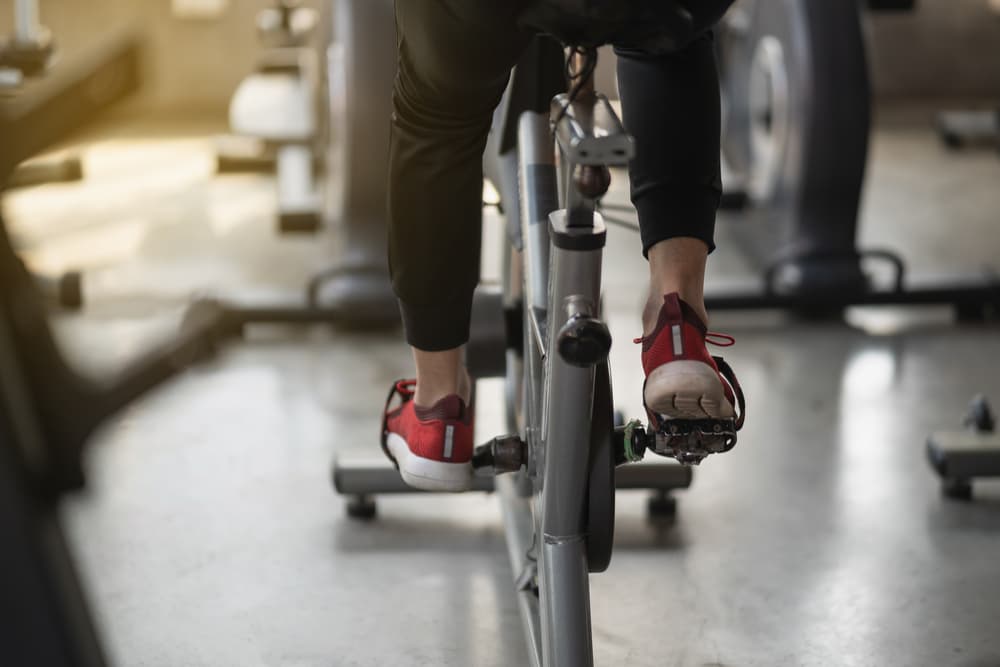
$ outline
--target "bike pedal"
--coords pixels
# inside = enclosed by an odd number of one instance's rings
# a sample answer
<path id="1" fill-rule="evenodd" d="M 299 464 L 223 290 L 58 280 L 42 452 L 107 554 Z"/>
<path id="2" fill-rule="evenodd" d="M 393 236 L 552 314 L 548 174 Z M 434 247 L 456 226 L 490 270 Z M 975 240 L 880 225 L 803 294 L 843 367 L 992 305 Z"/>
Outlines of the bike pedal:
<path id="1" fill-rule="evenodd" d="M 476 447 L 472 460 L 473 469 L 480 475 L 495 475 L 516 472 L 522 468 L 527 462 L 527 446 L 518 436 L 502 436 L 495 438 L 486 444 Z"/>
<path id="2" fill-rule="evenodd" d="M 697 420 L 663 419 L 655 433 L 652 450 L 656 454 L 675 459 L 685 465 L 698 465 L 710 455 L 727 452 L 735 446 L 737 439 L 735 419 L 711 419 Z"/>

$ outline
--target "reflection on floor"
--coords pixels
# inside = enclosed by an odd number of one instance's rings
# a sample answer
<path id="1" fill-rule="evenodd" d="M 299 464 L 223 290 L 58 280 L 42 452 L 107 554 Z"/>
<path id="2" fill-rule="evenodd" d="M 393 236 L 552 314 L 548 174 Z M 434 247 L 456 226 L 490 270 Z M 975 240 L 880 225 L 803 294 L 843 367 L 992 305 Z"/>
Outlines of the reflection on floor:
<path id="1" fill-rule="evenodd" d="M 128 666 L 527 665 L 495 499 L 487 497 L 385 499 L 374 525 L 349 522 L 327 479 L 333 455 L 376 451 L 379 414 L 387 383 L 412 371 L 398 331 L 383 335 L 270 327 L 129 410 L 106 428 L 90 454 L 91 491 L 68 506 L 67 522 L 115 663 Z M 776 314 L 716 315 L 713 328 L 736 334 L 738 346 L 728 352 L 750 399 L 748 425 L 735 452 L 704 464 L 681 501 L 677 524 L 659 525 L 646 520 L 643 495 L 621 495 L 615 562 L 592 582 L 596 653 L 601 665 L 880 665 L 1000 665 L 1000 583 L 996 562 L 1000 525 L 1000 485 L 983 484 L 974 506 L 943 503 L 921 455 L 926 432 L 955 424 L 973 392 L 987 392 L 1000 401 L 997 328 L 951 326 L 940 310 L 914 313 L 890 310 L 854 312 L 848 325 L 796 323 Z M 307 275 L 328 261 L 334 240 L 275 238 L 273 185 L 263 176 L 212 178 L 211 142 L 196 134 L 165 139 L 110 138 L 86 151 L 88 181 L 13 193 L 3 204 L 28 261 L 45 270 L 86 269 L 88 307 L 83 315 L 59 318 L 68 353 L 90 373 L 107 373 L 169 333 L 192 295 L 207 290 L 245 299 L 296 298 Z M 928 131 L 888 127 L 877 135 L 863 222 L 866 242 L 899 247 L 919 271 L 946 272 L 997 262 L 1000 162 L 991 156 L 945 154 Z M 645 270 L 634 235 L 614 230 L 605 264 L 617 403 L 629 416 L 640 416 L 641 373 L 634 345 Z M 742 280 L 750 270 L 730 244 L 723 221 L 710 284 Z M 479 438 L 501 429 L 501 387 L 491 380 L 480 385 Z"/>

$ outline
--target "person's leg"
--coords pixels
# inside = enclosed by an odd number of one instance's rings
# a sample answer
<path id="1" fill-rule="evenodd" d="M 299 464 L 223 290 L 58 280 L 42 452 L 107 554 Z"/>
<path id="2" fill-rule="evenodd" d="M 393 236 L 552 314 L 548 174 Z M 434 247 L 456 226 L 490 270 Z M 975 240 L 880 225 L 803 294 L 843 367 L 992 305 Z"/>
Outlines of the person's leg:
<path id="1" fill-rule="evenodd" d="M 396 12 L 399 70 L 394 86 L 390 152 L 389 201 L 389 262 L 393 286 L 399 300 L 407 341 L 412 348 L 417 370 L 417 381 L 399 381 L 390 393 L 383 422 L 382 446 L 409 485 L 430 491 L 463 491 L 472 484 L 473 424 L 467 407 L 472 387 L 462 359 L 469 333 L 473 293 L 479 278 L 483 174 L 482 160 L 494 110 L 502 95 L 511 69 L 529 39 L 517 28 L 515 3 L 496 3 L 489 0 L 397 0 Z M 402 400 L 394 409 L 390 406 L 397 394 Z"/>
<path id="2" fill-rule="evenodd" d="M 469 383 L 462 361 L 462 348 L 468 337 L 473 292 L 479 277 L 482 193 L 482 158 L 494 108 L 498 104 L 512 67 L 529 38 L 516 27 L 518 3 L 495 3 L 488 0 L 403 0 L 396 3 L 399 72 L 394 85 L 389 187 L 389 260 L 394 290 L 399 298 L 407 341 L 412 346 L 417 369 L 416 403 L 427 408 L 448 395 L 459 394 L 468 401 Z"/>
<path id="3" fill-rule="evenodd" d="M 430 407 L 447 396 L 458 395 L 466 405 L 470 403 L 472 383 L 465 366 L 463 346 L 441 351 L 425 351 L 411 346 L 416 369 L 417 381 L 414 399 L 419 407 Z"/>
<path id="4" fill-rule="evenodd" d="M 646 377 L 643 398 L 653 424 L 658 427 L 662 419 L 733 419 L 743 400 L 739 385 L 727 364 L 719 365 L 705 347 L 708 341 L 730 344 L 727 337 L 712 338 L 708 335 L 704 293 L 705 263 L 714 246 L 715 218 L 722 195 L 720 156 L 721 117 L 719 84 L 712 33 L 706 33 L 680 52 L 654 56 L 619 48 L 619 76 L 625 125 L 636 141 L 636 157 L 630 165 L 633 201 L 638 211 L 644 253 L 650 261 L 650 293 L 643 315 L 642 362 Z M 724 451 L 732 429 L 719 424 L 722 434 L 709 436 L 695 459 L 710 451 Z M 734 423 L 737 430 L 742 424 L 742 411 Z"/>
<path id="5" fill-rule="evenodd" d="M 650 298 L 643 317 L 645 333 L 650 333 L 655 326 L 664 295 L 676 292 L 706 321 L 703 290 L 706 260 L 714 245 L 715 218 L 722 193 L 720 159 L 721 118 L 719 84 L 712 34 L 706 33 L 682 51 L 653 57 L 633 50 L 619 49 L 618 73 L 626 128 L 635 137 L 637 154 L 630 167 L 633 201 L 638 211 L 644 254 L 649 258 L 650 278 Z"/>
<path id="6" fill-rule="evenodd" d="M 673 237 L 655 243 L 647 252 L 650 274 L 650 291 L 643 313 L 643 334 L 648 335 L 653 332 L 662 303 L 663 295 L 678 293 L 684 301 L 691 305 L 703 322 L 708 323 L 708 316 L 704 302 L 704 281 L 709 248 L 701 239 L 689 237 Z"/>

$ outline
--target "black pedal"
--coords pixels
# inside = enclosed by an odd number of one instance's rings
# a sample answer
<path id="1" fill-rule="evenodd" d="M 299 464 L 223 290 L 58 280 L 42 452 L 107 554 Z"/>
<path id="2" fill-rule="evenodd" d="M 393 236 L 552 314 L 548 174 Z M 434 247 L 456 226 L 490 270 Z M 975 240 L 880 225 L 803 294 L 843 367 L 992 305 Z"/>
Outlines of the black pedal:
<path id="1" fill-rule="evenodd" d="M 472 464 L 474 470 L 491 472 L 496 475 L 519 471 L 527 462 L 527 448 L 526 443 L 516 436 L 500 436 L 483 445 L 478 446 L 473 453 Z"/>
<path id="2" fill-rule="evenodd" d="M 656 454 L 672 458 L 685 465 L 699 465 L 708 455 L 728 452 L 736 445 L 737 439 L 736 421 L 732 419 L 709 419 L 695 420 L 671 419 L 662 421 L 655 434 L 655 439 L 650 449 Z"/>

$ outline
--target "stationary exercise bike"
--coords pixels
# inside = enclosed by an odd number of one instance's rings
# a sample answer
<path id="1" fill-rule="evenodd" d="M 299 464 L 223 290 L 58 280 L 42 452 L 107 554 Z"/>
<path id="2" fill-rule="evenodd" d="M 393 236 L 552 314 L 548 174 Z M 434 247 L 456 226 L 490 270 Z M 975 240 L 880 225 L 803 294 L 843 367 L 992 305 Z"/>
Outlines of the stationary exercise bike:
<path id="1" fill-rule="evenodd" d="M 4 665 L 44 665 L 48 667 L 103 667 L 107 662 L 61 527 L 60 500 L 85 486 L 84 453 L 91 435 L 113 414 L 214 351 L 222 318 L 211 308 L 202 308 L 175 341 L 149 353 L 116 377 L 98 381 L 81 376 L 64 360 L 55 341 L 38 285 L 15 254 L 0 214 L 0 546 L 0 641 Z M 139 64 L 140 37 L 96 39 L 91 49 L 47 72 L 45 76 L 0 96 L 0 183 L 4 182 L 24 160 L 47 149 L 135 89 L 142 73 Z"/>
<path id="2" fill-rule="evenodd" d="M 498 490 L 503 508 L 509 552 L 532 665 L 548 667 L 593 665 L 588 573 L 606 571 L 613 551 L 615 488 L 654 488 L 661 494 L 690 485 L 692 468 L 675 464 L 628 466 L 651 452 L 691 464 L 736 445 L 736 420 L 671 421 L 654 430 L 637 421 L 615 425 L 608 355 L 613 340 L 601 318 L 601 266 L 607 228 L 595 207 L 610 185 L 609 167 L 627 165 L 635 147 L 607 99 L 593 88 L 596 50 L 575 51 L 571 92 L 548 96 L 565 88 L 561 46 L 540 37 L 521 61 L 497 119 L 486 161 L 495 161 L 486 171 L 497 184 L 509 222 L 502 296 L 508 335 L 505 345 L 509 436 L 498 437 L 475 450 L 476 490 Z M 375 493 L 400 492 L 399 474 L 387 466 L 378 469 L 337 461 L 333 473 L 337 491 L 353 497 L 348 513 L 362 516 Z M 477 352 L 470 352 L 470 371 L 482 367 Z M 514 139 L 515 150 L 498 150 L 506 137 Z M 474 328 L 473 351 L 483 349 Z"/>
<path id="3" fill-rule="evenodd" d="M 0 97 L 11 96 L 26 87 L 34 87 L 51 72 L 57 52 L 52 33 L 41 23 L 38 0 L 17 0 L 13 6 L 14 31 L 9 37 L 0 41 Z M 0 182 L 0 190 L 31 187 L 47 184 L 77 181 L 83 179 L 83 165 L 79 155 L 71 154 L 63 156 L 24 161 Z M 71 271 L 59 276 L 35 276 L 48 301 L 67 309 L 79 309 L 83 303 L 82 276 L 79 271 Z"/>
<path id="4" fill-rule="evenodd" d="M 332 266 L 313 275 L 306 285 L 304 303 L 249 307 L 232 304 L 225 306 L 233 330 L 250 323 L 334 323 L 357 327 L 383 328 L 399 324 L 398 307 L 390 286 L 386 256 L 386 179 L 388 155 L 388 122 L 391 106 L 391 85 L 396 66 L 392 41 L 393 12 L 391 0 L 324 0 L 317 11 L 294 0 L 278 0 L 259 14 L 258 29 L 268 47 L 257 71 L 245 80 L 233 100 L 231 110 L 234 129 L 265 142 L 264 151 L 242 149 L 219 153 L 220 171 L 277 171 L 279 229 L 284 232 L 316 232 L 327 226 L 338 236 Z"/>
<path id="5" fill-rule="evenodd" d="M 762 267 L 762 280 L 747 282 L 754 288 L 711 292 L 705 296 L 708 310 L 778 308 L 809 316 L 841 317 L 845 308 L 857 305 L 951 305 L 960 319 L 981 320 L 1000 312 L 1000 285 L 994 276 L 974 276 L 952 281 L 912 275 L 903 257 L 890 248 L 863 248 L 858 245 L 859 213 L 869 150 L 872 95 L 863 21 L 865 12 L 912 12 L 917 0 L 866 0 L 862 2 L 815 2 L 811 0 L 739 0 L 716 31 L 724 104 L 723 160 L 728 170 L 726 203 L 737 213 L 729 226 L 741 249 Z M 879 274 L 892 276 L 885 280 L 873 280 Z M 886 270 L 869 271 L 876 263 Z"/>
<path id="6" fill-rule="evenodd" d="M 315 175 L 317 163 L 324 158 L 319 148 L 325 145 L 326 124 L 322 122 L 324 104 L 321 100 L 323 70 L 319 50 L 312 44 L 320 21 L 316 9 L 302 6 L 298 0 L 281 0 L 260 11 L 257 18 L 258 35 L 265 48 L 259 57 L 255 71 L 241 82 L 230 103 L 230 125 L 235 135 L 250 141 L 235 144 L 231 138 L 220 146 L 217 160 L 219 173 L 274 169 L 277 184 L 278 227 L 281 232 L 315 232 L 322 224 L 322 195 Z"/>
<path id="7" fill-rule="evenodd" d="M 0 41 L 0 94 L 45 76 L 57 59 L 56 43 L 51 32 L 41 22 L 38 0 L 16 0 L 14 7 L 13 33 L 7 38 Z M 77 181 L 83 179 L 83 165 L 79 155 L 72 154 L 62 157 L 31 161 L 19 165 L 2 186 L 7 188 L 28 187 L 45 184 Z"/>

